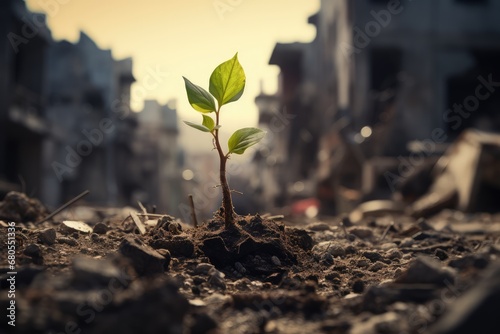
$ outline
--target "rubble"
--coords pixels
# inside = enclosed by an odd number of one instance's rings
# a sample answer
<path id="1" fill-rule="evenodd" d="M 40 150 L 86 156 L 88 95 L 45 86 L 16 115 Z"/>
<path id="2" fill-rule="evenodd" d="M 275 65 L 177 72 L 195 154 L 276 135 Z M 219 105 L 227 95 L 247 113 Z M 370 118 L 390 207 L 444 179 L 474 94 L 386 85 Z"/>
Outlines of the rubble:
<path id="1" fill-rule="evenodd" d="M 148 276 L 163 273 L 166 265 L 168 268 L 165 257 L 160 254 L 156 251 L 143 243 L 139 239 L 131 237 L 125 237 L 121 243 L 119 249 L 120 253 L 131 260 L 133 266 L 138 274 Z"/>

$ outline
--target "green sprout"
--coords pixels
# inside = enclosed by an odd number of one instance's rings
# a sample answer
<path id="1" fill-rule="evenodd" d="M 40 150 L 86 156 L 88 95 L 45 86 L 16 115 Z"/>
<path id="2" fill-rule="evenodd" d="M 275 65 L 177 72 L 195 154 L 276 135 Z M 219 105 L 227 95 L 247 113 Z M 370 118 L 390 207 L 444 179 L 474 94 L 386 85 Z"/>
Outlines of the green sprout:
<path id="1" fill-rule="evenodd" d="M 220 119 L 221 106 L 236 101 L 242 96 L 245 86 L 246 78 L 245 73 L 237 57 L 237 52 L 234 57 L 216 67 L 210 76 L 209 85 L 209 93 L 201 87 L 194 84 L 183 76 L 185 84 L 188 100 L 191 105 L 194 109 L 202 114 L 202 124 L 198 124 L 185 121 L 186 124 L 200 131 L 210 133 L 213 138 L 214 146 L 218 153 L 220 160 L 220 179 L 222 191 L 222 205 L 224 216 L 224 220 L 226 228 L 232 227 L 234 223 L 235 214 L 232 200 L 231 191 L 228 184 L 226 174 L 226 164 L 231 154 L 236 154 L 240 155 L 244 153 L 246 149 L 256 144 L 265 136 L 265 132 L 261 129 L 250 127 L 239 129 L 232 134 L 228 141 L 228 148 L 227 153 L 224 153 L 219 139 Z M 215 113 L 215 120 L 207 114 Z"/>

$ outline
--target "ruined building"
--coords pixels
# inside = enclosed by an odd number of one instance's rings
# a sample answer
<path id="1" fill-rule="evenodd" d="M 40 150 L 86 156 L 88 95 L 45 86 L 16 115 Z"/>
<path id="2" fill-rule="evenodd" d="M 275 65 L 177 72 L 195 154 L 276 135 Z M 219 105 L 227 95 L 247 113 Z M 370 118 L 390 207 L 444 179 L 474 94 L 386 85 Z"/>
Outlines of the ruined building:
<path id="1" fill-rule="evenodd" d="M 289 191 L 296 182 L 314 183 L 317 187 L 299 187 L 307 191 L 300 196 L 318 196 L 329 206 L 344 211 L 349 209 L 348 202 L 358 202 L 364 198 L 390 196 L 392 191 L 383 177 L 383 171 L 400 166 L 399 156 L 406 157 L 415 152 L 430 157 L 441 154 L 449 142 L 465 129 L 472 127 L 489 131 L 500 130 L 500 95 L 497 91 L 500 79 L 500 43 L 499 2 L 454 0 L 438 1 L 322 0 L 320 11 L 308 19 L 317 28 L 317 35 L 311 43 L 276 44 L 269 63 L 280 67 L 279 90 L 276 96 L 280 104 L 274 111 L 289 114 L 290 129 L 275 134 L 287 142 L 286 148 L 278 144 L 277 153 L 289 158 L 285 161 L 288 183 L 277 190 L 289 200 L 300 195 Z M 267 107 L 261 108 L 261 124 L 269 124 Z M 421 145 L 429 140 L 433 145 Z"/>

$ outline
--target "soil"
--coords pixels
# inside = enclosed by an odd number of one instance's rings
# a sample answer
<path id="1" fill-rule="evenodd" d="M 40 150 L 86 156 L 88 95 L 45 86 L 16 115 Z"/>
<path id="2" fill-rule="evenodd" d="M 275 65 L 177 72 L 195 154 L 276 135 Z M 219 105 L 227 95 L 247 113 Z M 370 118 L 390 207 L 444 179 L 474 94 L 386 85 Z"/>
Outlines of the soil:
<path id="1" fill-rule="evenodd" d="M 59 215 L 51 221 L 34 224 L 47 211 L 23 195 L 10 195 L 34 211 L 27 221 L 20 212 L 15 217 L 10 206 L 0 203 L 0 208 L 9 207 L 9 218 L 0 210 L 2 230 L 6 230 L 7 222 L 16 221 L 16 333 L 138 333 L 442 333 L 453 333 L 442 324 L 463 296 L 475 291 L 491 270 L 498 267 L 496 260 L 500 250 L 500 216 L 490 215 L 466 216 L 459 212 L 446 211 L 428 220 L 418 220 L 405 216 L 385 216 L 368 219 L 354 226 L 346 219 L 332 218 L 321 221 L 286 223 L 257 215 L 238 217 L 233 228 L 226 229 L 219 213 L 196 229 L 168 215 L 146 222 L 146 234 L 141 234 L 126 213 L 110 215 L 101 212 L 96 219 L 84 221 L 93 231 L 78 230 Z M 0 308 L 4 310 L 9 306 L 8 292 L 7 232 L 0 235 L 0 273 L 1 283 Z M 12 329 L 4 318 L 0 323 L 0 333 Z M 475 327 L 487 329 L 489 319 L 484 320 Z"/>

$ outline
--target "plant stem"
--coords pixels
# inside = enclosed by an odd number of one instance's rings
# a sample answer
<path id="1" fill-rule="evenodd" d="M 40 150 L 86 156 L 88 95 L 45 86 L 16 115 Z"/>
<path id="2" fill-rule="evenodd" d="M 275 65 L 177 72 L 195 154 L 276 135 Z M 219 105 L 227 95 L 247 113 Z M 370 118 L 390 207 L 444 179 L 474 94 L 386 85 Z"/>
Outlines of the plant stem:
<path id="1" fill-rule="evenodd" d="M 234 223 L 234 210 L 232 202 L 231 192 L 227 181 L 226 174 L 226 165 L 228 158 L 228 156 L 224 154 L 219 141 L 219 131 L 217 127 L 213 134 L 215 140 L 216 148 L 219 154 L 220 162 L 220 179 L 222 190 L 222 204 L 224 211 L 224 219 L 226 228 L 232 227 Z M 219 118 L 220 106 L 216 112 L 216 126 L 220 125 L 219 124 Z"/>

